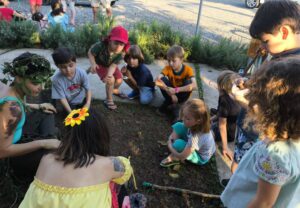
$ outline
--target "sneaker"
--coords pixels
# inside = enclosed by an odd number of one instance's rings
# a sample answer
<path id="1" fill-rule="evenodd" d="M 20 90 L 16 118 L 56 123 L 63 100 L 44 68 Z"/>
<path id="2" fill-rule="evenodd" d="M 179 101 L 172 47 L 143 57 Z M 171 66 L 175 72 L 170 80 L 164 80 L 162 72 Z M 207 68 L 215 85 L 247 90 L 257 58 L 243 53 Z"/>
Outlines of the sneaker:
<path id="1" fill-rule="evenodd" d="M 139 92 L 133 90 L 132 92 L 127 95 L 128 99 L 132 100 L 138 98 L 139 96 Z"/>
<path id="2" fill-rule="evenodd" d="M 224 188 L 226 187 L 230 180 L 230 178 L 228 179 L 223 179 L 220 181 L 220 185 Z"/>

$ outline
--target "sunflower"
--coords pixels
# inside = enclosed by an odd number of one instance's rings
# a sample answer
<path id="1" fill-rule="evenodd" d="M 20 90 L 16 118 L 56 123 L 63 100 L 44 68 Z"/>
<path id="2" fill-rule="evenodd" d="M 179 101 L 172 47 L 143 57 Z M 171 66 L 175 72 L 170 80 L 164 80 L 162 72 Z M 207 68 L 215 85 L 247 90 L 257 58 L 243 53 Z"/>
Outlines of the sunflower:
<path id="1" fill-rule="evenodd" d="M 66 118 L 64 122 L 65 124 L 65 126 L 71 125 L 72 128 L 75 124 L 80 125 L 82 121 L 86 120 L 85 119 L 85 117 L 89 116 L 88 109 L 86 108 L 82 108 L 80 109 L 76 109 L 71 112 Z"/>

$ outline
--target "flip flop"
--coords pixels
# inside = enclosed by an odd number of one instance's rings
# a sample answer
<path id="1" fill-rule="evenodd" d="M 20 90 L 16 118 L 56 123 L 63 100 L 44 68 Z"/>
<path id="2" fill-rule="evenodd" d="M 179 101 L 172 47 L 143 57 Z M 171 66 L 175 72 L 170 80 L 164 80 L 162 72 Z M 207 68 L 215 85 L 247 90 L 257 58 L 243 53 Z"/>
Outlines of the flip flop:
<path id="1" fill-rule="evenodd" d="M 165 159 L 161 161 L 160 166 L 165 167 L 169 167 L 174 166 L 180 164 L 180 161 L 175 161 L 177 160 L 167 162 L 163 162 L 167 159 Z"/>
<path id="2" fill-rule="evenodd" d="M 104 100 L 104 102 L 103 102 L 105 107 L 110 110 L 116 110 L 117 109 L 117 105 L 115 105 L 113 101 L 110 101 Z"/>

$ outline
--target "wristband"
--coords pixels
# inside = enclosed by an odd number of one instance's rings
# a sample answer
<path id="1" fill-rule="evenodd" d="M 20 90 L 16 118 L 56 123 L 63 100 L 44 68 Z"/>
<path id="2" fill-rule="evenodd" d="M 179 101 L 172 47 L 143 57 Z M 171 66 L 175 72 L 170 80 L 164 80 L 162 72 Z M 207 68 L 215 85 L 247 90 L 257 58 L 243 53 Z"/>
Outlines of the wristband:
<path id="1" fill-rule="evenodd" d="M 176 94 L 179 93 L 179 87 L 175 87 L 175 92 Z"/>

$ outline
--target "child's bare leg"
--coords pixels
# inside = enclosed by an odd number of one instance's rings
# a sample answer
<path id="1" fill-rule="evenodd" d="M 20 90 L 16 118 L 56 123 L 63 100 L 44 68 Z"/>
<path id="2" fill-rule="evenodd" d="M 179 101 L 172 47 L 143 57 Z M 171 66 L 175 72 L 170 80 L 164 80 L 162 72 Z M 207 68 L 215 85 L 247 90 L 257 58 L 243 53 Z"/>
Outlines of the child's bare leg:
<path id="1" fill-rule="evenodd" d="M 121 85 L 123 80 L 121 79 L 116 79 L 113 86 L 113 94 L 117 94 L 116 95 L 120 93 L 119 90 L 120 85 Z"/>
<path id="2" fill-rule="evenodd" d="M 238 166 L 238 162 L 237 164 L 234 160 L 231 165 L 231 173 L 233 174 L 237 168 Z"/>
<path id="3" fill-rule="evenodd" d="M 113 97 L 112 96 L 114 88 L 115 80 L 116 79 L 112 76 L 110 80 L 106 82 L 106 95 L 107 101 L 113 101 Z"/>

